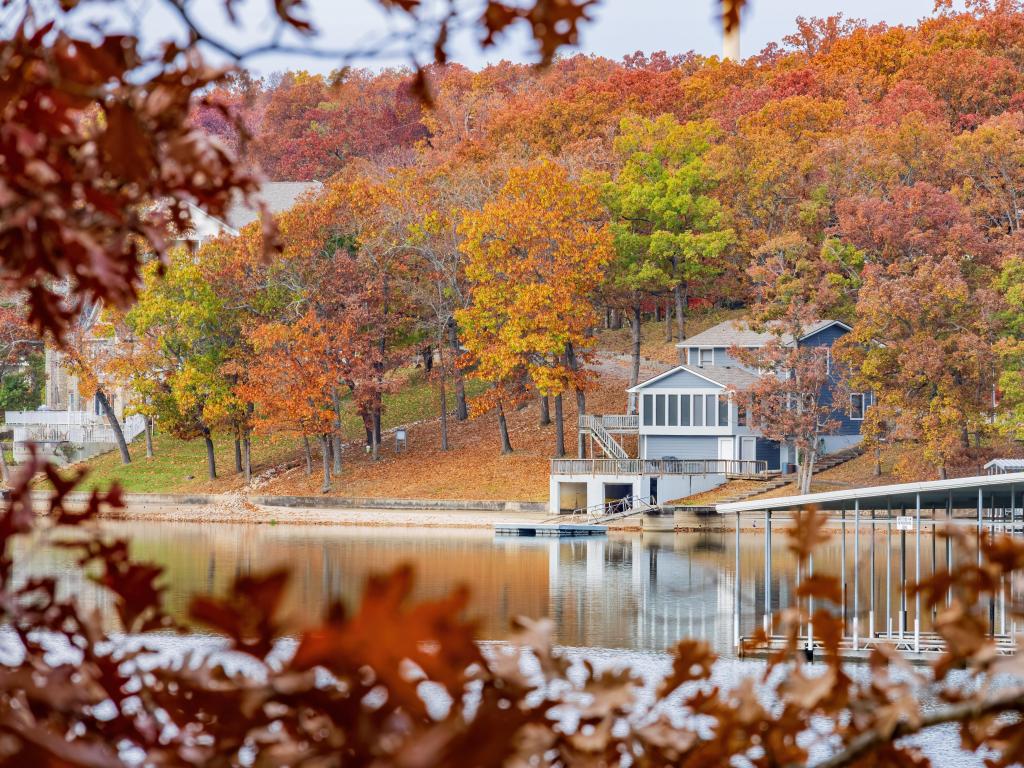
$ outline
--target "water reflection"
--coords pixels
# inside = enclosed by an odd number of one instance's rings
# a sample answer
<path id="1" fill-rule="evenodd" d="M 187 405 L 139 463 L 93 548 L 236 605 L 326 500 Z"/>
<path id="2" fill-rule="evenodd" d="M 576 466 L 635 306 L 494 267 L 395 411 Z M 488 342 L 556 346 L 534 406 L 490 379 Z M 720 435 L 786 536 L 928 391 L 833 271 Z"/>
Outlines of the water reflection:
<path id="1" fill-rule="evenodd" d="M 367 575 L 410 562 L 417 572 L 416 598 L 440 597 L 460 581 L 472 587 L 471 613 L 480 619 L 483 639 L 503 639 L 514 616 L 550 616 L 556 621 L 558 642 L 574 646 L 660 650 L 684 635 L 707 638 L 724 654 L 732 653 L 736 555 L 733 533 L 620 534 L 586 539 L 496 538 L 490 531 L 461 530 L 163 523 L 104 523 L 107 533 L 131 539 L 133 556 L 165 566 L 169 609 L 183 619 L 191 594 L 224 591 L 235 577 L 284 565 L 294 569 L 287 607 L 292 627 L 311 624 L 332 600 L 356 604 Z M 846 562 L 846 613 L 851 620 L 855 592 L 862 630 L 867 632 L 869 611 L 874 607 L 878 629 L 886 602 L 899 606 L 900 581 L 891 569 L 886 590 L 886 565 L 899 561 L 899 536 L 890 543 L 879 526 L 872 560 L 869 528 L 862 529 L 859 558 L 854 551 L 852 531 L 831 541 L 815 555 L 815 570 L 841 574 Z M 774 610 L 790 601 L 797 569 L 782 535 L 772 536 L 770 569 L 766 569 L 765 537 L 759 532 L 742 532 L 739 550 L 741 631 L 746 634 L 764 621 L 767 596 Z M 64 589 L 77 593 L 84 602 L 103 606 L 110 600 L 80 576 L 72 576 L 72 555 L 35 540 L 19 542 L 17 571 L 20 578 L 46 573 L 62 575 Z M 944 565 L 946 539 L 922 534 L 922 575 Z M 912 578 L 916 551 L 911 548 L 908 561 Z M 908 606 L 909 627 L 914 620 L 912 601 Z M 855 561 L 860 589 L 853 589 Z"/>

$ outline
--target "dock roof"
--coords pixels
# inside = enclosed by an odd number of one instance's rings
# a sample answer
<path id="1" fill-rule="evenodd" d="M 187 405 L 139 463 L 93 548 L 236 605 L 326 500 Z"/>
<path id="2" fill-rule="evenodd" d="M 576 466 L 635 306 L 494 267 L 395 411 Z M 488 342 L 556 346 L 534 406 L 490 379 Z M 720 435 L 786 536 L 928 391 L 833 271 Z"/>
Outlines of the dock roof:
<path id="1" fill-rule="evenodd" d="M 844 489 L 835 491 L 771 498 L 756 498 L 747 501 L 717 504 L 716 511 L 720 514 L 766 511 L 786 511 L 809 507 L 814 507 L 826 511 L 852 510 L 858 502 L 862 511 L 906 508 L 914 509 L 919 494 L 922 508 L 944 508 L 951 501 L 954 509 L 972 509 L 977 507 L 980 490 L 984 507 L 1008 508 L 1024 506 L 1024 471 L 1006 474 L 975 476 L 932 481 Z"/>

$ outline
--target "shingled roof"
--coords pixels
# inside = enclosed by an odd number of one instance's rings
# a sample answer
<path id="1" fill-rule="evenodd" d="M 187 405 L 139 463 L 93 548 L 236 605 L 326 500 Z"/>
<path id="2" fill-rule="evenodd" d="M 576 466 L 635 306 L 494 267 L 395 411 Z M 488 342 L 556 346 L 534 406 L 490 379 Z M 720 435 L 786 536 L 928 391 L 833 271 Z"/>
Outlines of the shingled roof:
<path id="1" fill-rule="evenodd" d="M 299 182 L 266 182 L 260 186 L 260 195 L 272 214 L 278 214 L 292 208 L 304 194 L 316 194 L 324 187 L 320 181 L 301 181 Z M 259 217 L 259 210 L 247 204 L 239 196 L 228 210 L 224 223 L 235 230 L 240 230 Z"/>
<path id="2" fill-rule="evenodd" d="M 680 365 L 672 369 L 630 388 L 629 392 L 639 391 L 673 374 L 682 371 L 706 380 L 713 384 L 717 384 L 725 388 L 732 386 L 739 390 L 746 389 L 759 379 L 758 375 L 740 367 L 734 366 L 707 366 L 700 368 L 684 365 Z"/>
<path id="3" fill-rule="evenodd" d="M 752 330 L 745 321 L 730 320 L 718 324 L 702 332 L 680 342 L 676 346 L 680 348 L 693 347 L 762 347 L 777 335 L 770 332 L 760 332 Z M 802 338 L 806 338 L 836 323 L 849 328 L 839 321 L 826 319 L 817 321 L 808 326 Z M 783 344 L 790 345 L 793 341 L 792 334 L 784 333 L 779 336 Z"/>

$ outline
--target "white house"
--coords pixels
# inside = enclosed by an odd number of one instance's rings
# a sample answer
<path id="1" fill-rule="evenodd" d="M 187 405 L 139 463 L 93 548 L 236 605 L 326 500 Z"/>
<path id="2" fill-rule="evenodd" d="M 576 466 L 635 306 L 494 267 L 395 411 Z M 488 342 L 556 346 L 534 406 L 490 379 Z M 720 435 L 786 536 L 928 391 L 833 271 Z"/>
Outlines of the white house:
<path id="1" fill-rule="evenodd" d="M 601 505 L 628 497 L 658 500 L 682 498 L 723 484 L 731 476 L 761 476 L 788 471 L 798 462 L 794 447 L 764 438 L 750 423 L 745 408 L 738 408 L 729 391 L 749 388 L 763 374 L 743 366 L 728 353 L 734 347 L 758 348 L 775 336 L 757 332 L 729 320 L 677 344 L 685 363 L 627 390 L 638 411 L 635 415 L 582 416 L 579 427 L 582 444 L 591 446 L 590 458 L 552 460 L 548 505 L 553 513 Z M 834 416 L 841 423 L 837 433 L 821 438 L 822 455 L 849 448 L 860 441 L 860 425 L 871 399 L 867 394 L 852 393 L 849 402 L 835 404 Z M 781 337 L 783 344 L 829 347 L 851 328 L 839 321 L 825 320 L 812 324 L 801 338 Z M 829 361 L 829 382 L 821 393 L 821 403 L 831 404 L 839 376 Z M 629 455 L 615 436 L 635 435 L 638 448 L 636 458 Z"/>

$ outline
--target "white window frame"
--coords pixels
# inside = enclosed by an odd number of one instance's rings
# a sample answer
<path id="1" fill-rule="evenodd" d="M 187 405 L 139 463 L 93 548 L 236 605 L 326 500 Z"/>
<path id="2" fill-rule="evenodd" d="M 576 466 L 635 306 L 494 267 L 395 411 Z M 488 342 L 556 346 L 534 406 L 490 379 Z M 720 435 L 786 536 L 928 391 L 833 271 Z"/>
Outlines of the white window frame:
<path id="1" fill-rule="evenodd" d="M 864 421 L 865 416 L 868 405 L 867 398 L 867 394 L 862 392 L 856 392 L 854 393 L 850 393 L 850 400 L 849 417 L 851 421 Z M 854 416 L 854 410 L 853 403 L 856 396 L 861 398 L 860 416 Z"/>
<path id="2" fill-rule="evenodd" d="M 714 347 L 698 347 L 698 356 L 697 367 L 702 368 L 712 366 L 714 366 Z M 703 361 L 703 352 L 708 350 L 711 354 L 711 360 L 706 367 Z"/>

